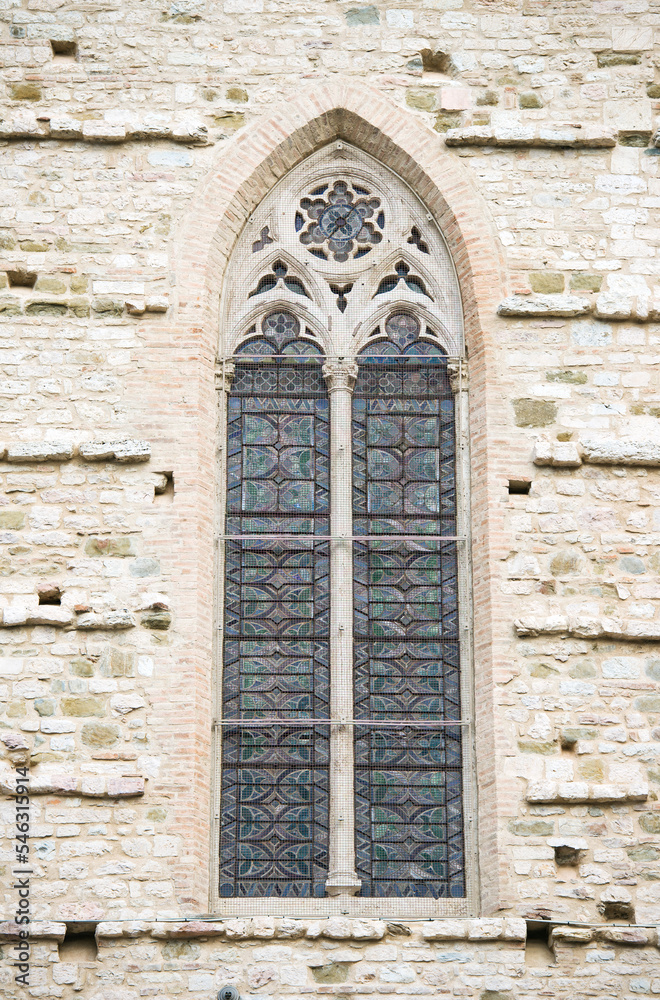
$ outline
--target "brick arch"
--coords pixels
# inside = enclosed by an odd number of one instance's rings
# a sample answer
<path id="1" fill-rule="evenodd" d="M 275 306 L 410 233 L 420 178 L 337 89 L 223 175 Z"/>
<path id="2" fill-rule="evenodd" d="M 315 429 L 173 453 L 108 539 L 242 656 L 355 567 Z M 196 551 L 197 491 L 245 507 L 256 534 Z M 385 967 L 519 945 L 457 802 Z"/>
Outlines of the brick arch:
<path id="1" fill-rule="evenodd" d="M 498 515 L 492 511 L 505 472 L 501 459 L 492 459 L 502 441 L 504 394 L 498 392 L 495 333 L 497 304 L 506 293 L 507 275 L 489 210 L 457 156 L 447 151 L 439 137 L 401 108 L 366 87 L 347 83 L 312 87 L 274 113 L 255 122 L 222 147 L 215 166 L 198 187 L 176 235 L 176 281 L 179 305 L 169 327 L 180 349 L 196 360 L 190 372 L 198 387 L 198 412 L 207 418 L 196 425 L 197 441 L 189 442 L 192 476 L 200 481 L 199 490 L 192 490 L 187 502 L 203 522 L 197 542 L 200 560 L 196 598 L 200 655 L 190 707 L 196 730 L 181 740 L 192 740 L 195 749 L 180 747 L 184 757 L 194 753 L 195 810 L 200 809 L 196 830 L 201 830 L 208 817 L 210 707 L 208 696 L 213 664 L 207 630 L 213 612 L 208 595 L 203 596 L 203 581 L 209 577 L 213 517 L 212 480 L 216 449 L 211 416 L 215 408 L 211 372 L 217 348 L 220 294 L 225 270 L 236 240 L 249 216 L 274 185 L 305 158 L 329 142 L 344 139 L 386 164 L 412 188 L 436 219 L 452 255 L 462 291 L 470 371 L 473 561 L 477 567 L 492 566 L 497 557 Z M 477 755 L 482 913 L 495 912 L 506 893 L 506 867 L 498 856 L 497 801 L 495 762 L 499 726 L 493 710 L 493 676 L 498 663 L 497 642 L 492 605 L 497 603 L 489 573 L 477 572 L 474 581 L 474 658 L 478 740 Z M 203 902 L 204 880 L 198 867 L 196 876 L 183 876 L 189 898 Z M 201 862 L 205 843 L 199 837 L 196 851 Z M 183 789 L 182 806 L 191 790 Z"/>

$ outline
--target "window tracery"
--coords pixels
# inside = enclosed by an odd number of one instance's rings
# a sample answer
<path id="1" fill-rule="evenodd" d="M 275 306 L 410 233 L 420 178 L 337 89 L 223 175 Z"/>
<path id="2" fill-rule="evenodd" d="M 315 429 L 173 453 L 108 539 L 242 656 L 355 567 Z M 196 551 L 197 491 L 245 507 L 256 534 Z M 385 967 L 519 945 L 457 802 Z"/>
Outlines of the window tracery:
<path id="1" fill-rule="evenodd" d="M 455 410 L 449 358 L 462 356 L 462 321 L 459 291 L 447 247 L 420 204 L 401 182 L 357 150 L 342 144 L 314 155 L 265 199 L 239 242 L 225 285 L 221 355 L 236 366 L 227 401 L 226 579 L 224 601 L 221 728 L 223 735 L 219 897 L 272 896 L 297 899 L 334 895 L 419 900 L 464 899 L 466 891 L 463 808 L 465 794 L 458 637 L 459 515 L 456 504 Z"/>

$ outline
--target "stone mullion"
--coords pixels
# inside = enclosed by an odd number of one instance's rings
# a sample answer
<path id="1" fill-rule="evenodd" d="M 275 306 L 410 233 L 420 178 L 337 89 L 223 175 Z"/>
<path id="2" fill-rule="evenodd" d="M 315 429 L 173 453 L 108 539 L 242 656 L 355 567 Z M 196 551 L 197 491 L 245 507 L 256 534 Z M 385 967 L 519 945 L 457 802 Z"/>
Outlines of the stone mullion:
<path id="1" fill-rule="evenodd" d="M 325 888 L 328 895 L 353 895 L 358 892 L 361 884 L 355 869 L 354 778 L 353 713 L 353 632 L 352 457 L 351 439 L 352 393 L 358 370 L 354 363 L 333 363 L 324 365 L 323 372 L 327 384 L 330 403 L 331 453 L 331 509 L 330 575 L 331 611 L 330 672 L 331 682 L 330 717 L 334 720 L 330 728 L 329 870 Z"/>

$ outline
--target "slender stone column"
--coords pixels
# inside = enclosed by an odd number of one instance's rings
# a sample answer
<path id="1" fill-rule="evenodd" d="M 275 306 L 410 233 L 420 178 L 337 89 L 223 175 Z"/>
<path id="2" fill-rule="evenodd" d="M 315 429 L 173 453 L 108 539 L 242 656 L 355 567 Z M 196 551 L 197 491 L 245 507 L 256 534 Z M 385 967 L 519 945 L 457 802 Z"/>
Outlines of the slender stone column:
<path id="1" fill-rule="evenodd" d="M 330 522 L 333 539 L 330 544 L 331 616 L 330 660 L 331 688 L 330 717 L 337 722 L 331 726 L 330 743 L 329 871 L 326 886 L 327 895 L 356 894 L 361 884 L 355 869 L 354 790 L 353 706 L 353 595 L 352 532 L 352 456 L 351 441 L 352 393 L 358 373 L 357 364 L 348 362 L 324 364 L 323 373 L 327 384 L 330 401 L 331 453 L 331 477 Z"/>
<path id="2" fill-rule="evenodd" d="M 212 738 L 214 780 L 213 787 L 213 819 L 211 835 L 213 858 L 219 860 L 222 774 L 222 730 L 217 721 L 222 717 L 222 689 L 224 665 L 224 595 L 226 568 L 226 543 L 223 537 L 226 531 L 227 467 L 227 435 L 228 401 L 235 372 L 235 363 L 223 361 L 215 373 L 215 384 L 220 409 L 218 432 L 218 472 L 215 501 L 217 533 L 215 558 L 216 562 L 215 583 L 216 618 L 217 626 L 214 630 L 213 660 L 216 665 L 216 682 L 214 688 L 214 724 Z M 213 904 L 217 906 L 218 881 L 215 876 L 212 890 Z"/>

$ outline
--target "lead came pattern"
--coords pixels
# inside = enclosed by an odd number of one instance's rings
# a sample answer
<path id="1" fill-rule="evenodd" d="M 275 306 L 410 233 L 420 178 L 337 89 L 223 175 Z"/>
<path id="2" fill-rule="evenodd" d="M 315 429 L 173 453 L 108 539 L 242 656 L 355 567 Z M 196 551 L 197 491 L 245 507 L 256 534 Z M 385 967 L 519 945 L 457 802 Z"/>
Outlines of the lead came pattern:
<path id="1" fill-rule="evenodd" d="M 398 312 L 386 324 L 387 339 L 375 342 L 362 353 L 353 403 L 354 534 L 420 535 L 419 541 L 372 540 L 354 544 L 355 718 L 389 721 L 391 726 L 356 725 L 355 732 L 357 870 L 362 882 L 362 896 L 461 897 L 465 895 L 460 726 L 445 725 L 460 720 L 457 599 L 457 559 L 456 542 L 425 539 L 423 535 L 456 535 L 454 408 L 445 359 L 436 344 L 419 340 L 419 325 L 412 315 Z"/>
<path id="2" fill-rule="evenodd" d="M 237 353 L 235 377 L 228 403 L 228 463 L 227 534 L 256 536 L 227 542 L 224 635 L 223 716 L 237 724 L 223 729 L 220 896 L 323 896 L 328 866 L 328 799 L 329 735 L 327 726 L 291 725 L 292 720 L 329 718 L 329 543 L 314 541 L 314 535 L 329 534 L 329 419 L 327 392 L 320 368 L 322 356 L 316 344 L 300 339 L 300 325 L 291 313 L 270 313 L 262 323 L 262 336 L 247 341 Z M 282 723 L 242 726 L 241 721 L 282 718 Z M 263 535 L 300 535 L 300 539 L 272 539 Z M 260 357 L 258 368 L 249 360 Z"/>

